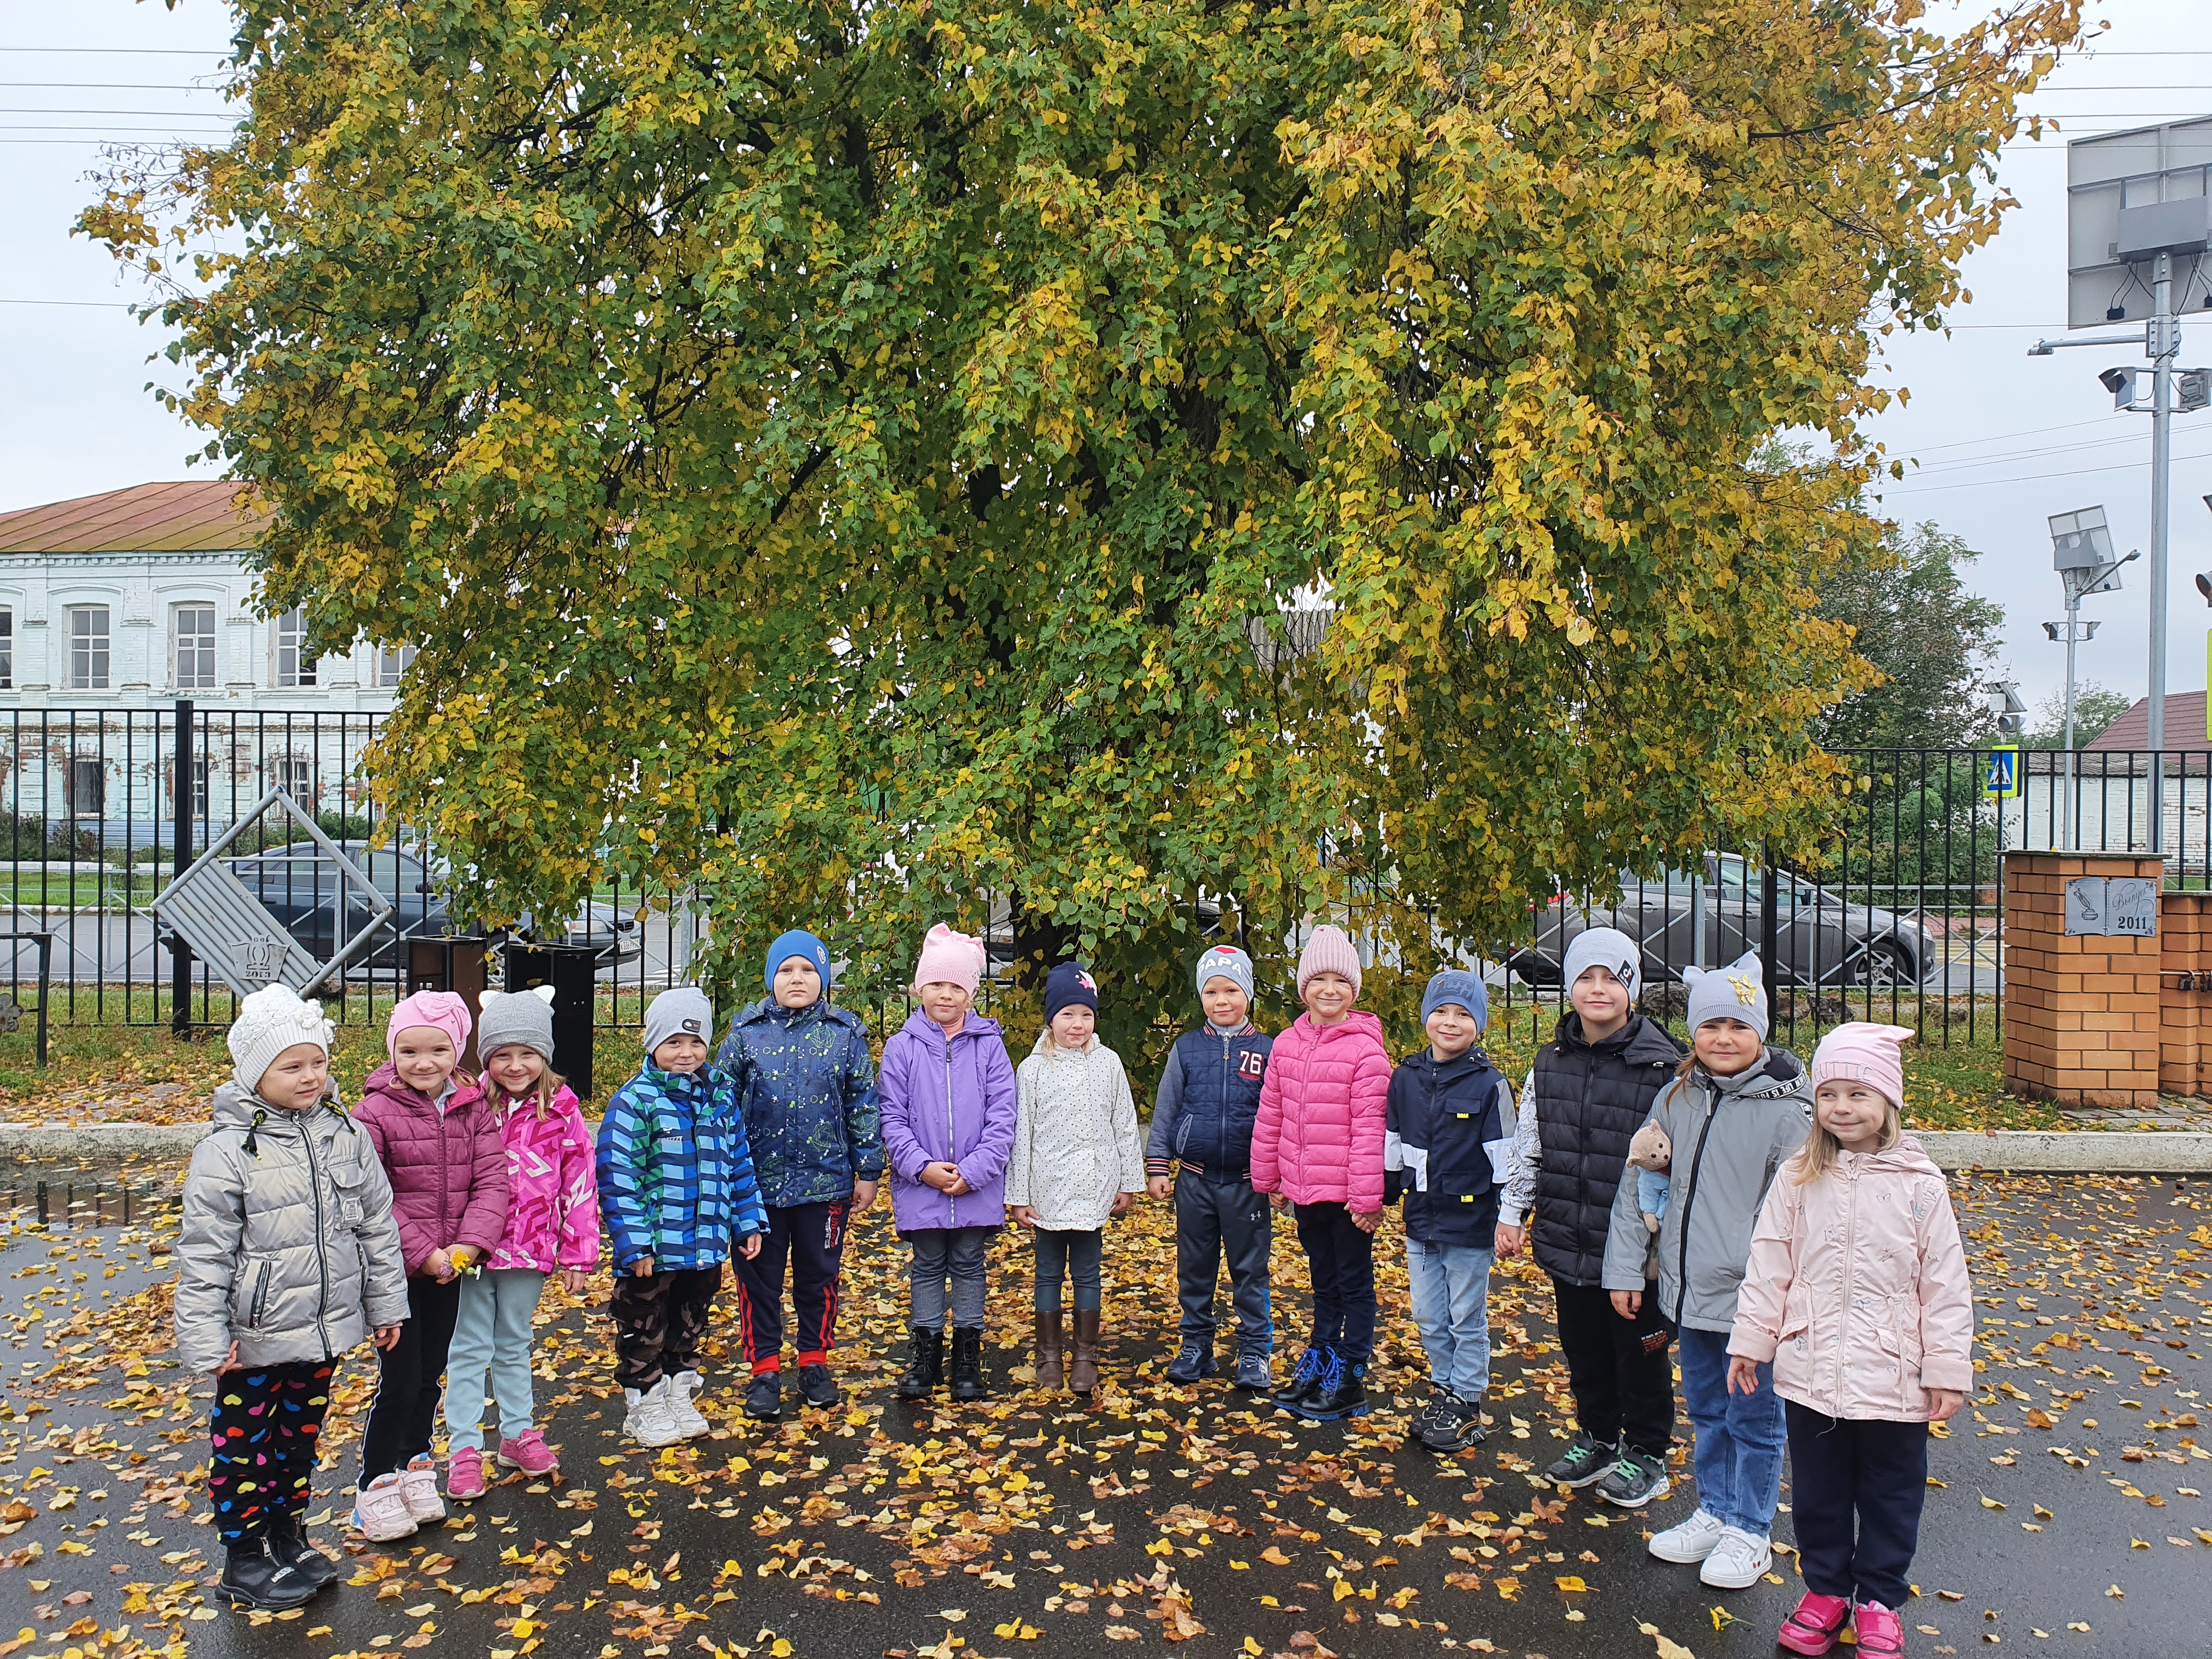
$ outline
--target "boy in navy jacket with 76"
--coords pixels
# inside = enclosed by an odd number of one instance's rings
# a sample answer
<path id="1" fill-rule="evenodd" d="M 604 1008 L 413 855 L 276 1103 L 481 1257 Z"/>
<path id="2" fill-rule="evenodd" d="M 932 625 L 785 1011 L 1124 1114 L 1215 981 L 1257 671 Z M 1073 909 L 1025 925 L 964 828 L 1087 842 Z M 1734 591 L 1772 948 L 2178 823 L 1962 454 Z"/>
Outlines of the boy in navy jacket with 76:
<path id="1" fill-rule="evenodd" d="M 1488 1385 L 1491 1351 L 1486 1297 L 1503 1176 L 1516 1126 L 1512 1087 L 1474 1044 L 1486 1025 L 1486 990 L 1477 974 L 1449 969 L 1430 981 L 1421 1006 L 1431 1046 L 1408 1057 L 1392 1075 L 1386 1118 L 1385 1177 L 1390 1198 L 1402 1198 L 1413 1310 L 1430 1364 L 1432 1399 L 1414 1423 L 1414 1436 L 1432 1451 L 1449 1454 L 1483 1441 L 1480 1409 Z"/>
<path id="2" fill-rule="evenodd" d="M 1182 1308 L 1180 1352 L 1165 1371 L 1169 1380 L 1184 1383 L 1216 1372 L 1214 1291 L 1221 1258 L 1225 1255 L 1239 1328 L 1239 1357 L 1234 1381 L 1238 1388 L 1265 1393 L 1273 1387 L 1269 1266 L 1273 1220 L 1267 1199 L 1250 1182 L 1250 1141 L 1272 1041 L 1248 1019 L 1254 984 L 1253 963 L 1244 951 L 1224 944 L 1209 949 L 1197 963 L 1195 979 L 1207 1024 L 1177 1038 L 1161 1079 L 1146 1147 L 1147 1186 L 1153 1198 L 1169 1198 L 1170 1165 L 1179 1160 L 1182 1171 L 1172 1185 L 1176 1218 L 1178 1291 Z"/>

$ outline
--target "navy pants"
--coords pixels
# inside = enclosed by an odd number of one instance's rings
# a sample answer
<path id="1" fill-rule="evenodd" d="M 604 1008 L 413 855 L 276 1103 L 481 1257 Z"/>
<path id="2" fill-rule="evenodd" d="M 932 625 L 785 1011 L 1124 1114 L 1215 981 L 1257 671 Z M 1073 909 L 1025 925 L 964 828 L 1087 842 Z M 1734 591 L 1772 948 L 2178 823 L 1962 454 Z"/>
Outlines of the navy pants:
<path id="1" fill-rule="evenodd" d="M 788 1261 L 794 1324 L 793 1340 L 799 1364 L 823 1364 L 833 1344 L 848 1200 L 768 1208 L 769 1227 L 756 1258 L 736 1257 L 740 1297 L 740 1324 L 744 1355 L 755 1374 L 780 1370 L 783 1337 L 783 1285 Z"/>
<path id="2" fill-rule="evenodd" d="M 246 1367 L 216 1375 L 208 1484 L 210 1501 L 222 1541 L 228 1546 L 262 1534 L 276 1516 L 300 1515 L 307 1506 L 337 1360 L 327 1358 Z"/>
<path id="3" fill-rule="evenodd" d="M 1211 1350 L 1215 1338 L 1214 1295 L 1223 1257 L 1226 1257 L 1232 1304 L 1237 1318 L 1239 1353 L 1267 1358 L 1273 1346 L 1269 1268 L 1273 1215 L 1266 1196 L 1255 1192 L 1247 1178 L 1218 1179 L 1185 1168 L 1175 1183 L 1178 1293 L 1182 1340 Z"/>
<path id="4" fill-rule="evenodd" d="M 392 1349 L 379 1352 L 379 1384 L 362 1434 L 359 1486 L 364 1488 L 380 1475 L 406 1467 L 415 1456 L 429 1454 L 450 1346 L 459 1311 L 462 1276 L 442 1284 L 431 1276 L 417 1275 L 407 1279 L 410 1314 Z"/>
<path id="5" fill-rule="evenodd" d="M 1339 1201 L 1296 1205 L 1297 1233 L 1309 1260 L 1314 1310 L 1314 1347 L 1333 1349 L 1350 1364 L 1364 1364 L 1371 1353 L 1376 1318 L 1372 1236 L 1353 1224 L 1348 1207 Z"/>
<path id="6" fill-rule="evenodd" d="M 1073 1307 L 1077 1312 L 1103 1310 L 1103 1228 L 1081 1231 L 1038 1229 L 1035 1230 L 1035 1307 L 1039 1312 L 1057 1313 L 1062 1309 L 1064 1281 L 1073 1279 Z"/>
<path id="7" fill-rule="evenodd" d="M 1819 1594 L 1876 1602 L 1894 1612 L 1905 1601 L 1926 1490 L 1929 1430 L 1926 1423 L 1836 1419 L 1793 1401 L 1785 1402 L 1792 1474 L 1792 1510 L 1802 1574 L 1808 1588 Z"/>

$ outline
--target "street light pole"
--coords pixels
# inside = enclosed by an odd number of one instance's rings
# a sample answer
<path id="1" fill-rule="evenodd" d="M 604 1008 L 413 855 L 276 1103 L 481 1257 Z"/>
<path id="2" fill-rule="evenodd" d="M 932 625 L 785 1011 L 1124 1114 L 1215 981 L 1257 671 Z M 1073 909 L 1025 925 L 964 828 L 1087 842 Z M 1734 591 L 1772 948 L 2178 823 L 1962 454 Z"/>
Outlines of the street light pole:
<path id="1" fill-rule="evenodd" d="M 2154 313 L 2149 333 L 2154 365 L 2152 421 L 2154 443 L 2151 511 L 2148 745 L 2153 752 L 2150 812 L 2150 853 L 2164 855 L 2163 793 L 2167 639 L 2167 594 L 2172 416 L 2172 370 L 2179 348 L 2179 328 L 2172 312 L 2172 254 L 2162 250 L 2155 255 L 2154 268 Z"/>
<path id="2" fill-rule="evenodd" d="M 2075 650 L 2080 641 L 2094 638 L 2098 623 L 2080 621 L 2080 601 L 2087 595 L 2118 591 L 2120 567 L 2139 556 L 2134 551 L 2118 560 L 2112 559 L 2109 530 L 2101 506 L 2051 516 L 2049 524 L 2054 546 L 2054 565 L 2062 579 L 2067 618 L 2063 623 L 2044 623 L 2047 635 L 2055 641 L 2063 637 L 2067 655 L 2063 732 L 2066 820 L 2062 842 L 2063 850 L 2073 851 L 2078 834 L 2077 771 L 2074 751 L 2076 704 Z"/>

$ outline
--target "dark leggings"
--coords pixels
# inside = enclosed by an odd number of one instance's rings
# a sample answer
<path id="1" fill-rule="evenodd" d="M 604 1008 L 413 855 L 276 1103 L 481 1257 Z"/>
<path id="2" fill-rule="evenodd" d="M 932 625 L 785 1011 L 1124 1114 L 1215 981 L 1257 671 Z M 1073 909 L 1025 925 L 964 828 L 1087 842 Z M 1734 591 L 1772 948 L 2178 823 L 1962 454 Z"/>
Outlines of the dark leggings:
<path id="1" fill-rule="evenodd" d="M 359 1485 L 364 1488 L 382 1474 L 404 1468 L 416 1456 L 429 1454 L 450 1345 L 459 1310 L 461 1276 L 446 1284 L 424 1275 L 408 1279 L 410 1315 L 393 1348 L 380 1352 L 380 1382 L 363 1432 Z"/>
<path id="2" fill-rule="evenodd" d="M 1785 1401 L 1792 1483 L 1792 1512 L 1802 1576 L 1808 1588 L 1819 1594 L 1875 1601 L 1894 1612 L 1909 1594 L 1908 1578 L 1926 1492 L 1929 1430 L 1927 1423 L 1832 1419 L 1793 1401 Z"/>
<path id="3" fill-rule="evenodd" d="M 207 1488 L 222 1540 L 228 1546 L 263 1533 L 276 1516 L 301 1514 L 307 1506 L 337 1361 L 327 1358 L 247 1367 L 216 1374 Z"/>

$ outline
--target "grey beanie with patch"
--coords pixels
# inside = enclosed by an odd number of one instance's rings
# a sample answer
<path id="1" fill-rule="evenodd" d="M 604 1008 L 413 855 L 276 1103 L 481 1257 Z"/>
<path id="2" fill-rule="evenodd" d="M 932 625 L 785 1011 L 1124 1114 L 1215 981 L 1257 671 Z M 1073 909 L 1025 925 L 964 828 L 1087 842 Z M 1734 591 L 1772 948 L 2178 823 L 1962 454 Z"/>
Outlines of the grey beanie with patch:
<path id="1" fill-rule="evenodd" d="M 695 1036 L 711 1050 L 713 1044 L 714 1009 L 705 992 L 694 986 L 678 986 L 659 994 L 647 1007 L 643 1036 L 644 1049 L 647 1060 L 664 1042 L 681 1036 Z"/>
<path id="2" fill-rule="evenodd" d="M 1756 953 L 1748 951 L 1734 963 L 1716 969 L 1683 969 L 1681 976 L 1687 991 L 1686 1022 L 1692 1033 L 1703 1024 L 1721 1018 L 1734 1019 L 1754 1030 L 1763 1042 L 1770 1033 L 1770 1009 L 1763 982 L 1764 969 Z"/>

